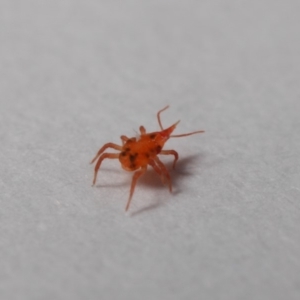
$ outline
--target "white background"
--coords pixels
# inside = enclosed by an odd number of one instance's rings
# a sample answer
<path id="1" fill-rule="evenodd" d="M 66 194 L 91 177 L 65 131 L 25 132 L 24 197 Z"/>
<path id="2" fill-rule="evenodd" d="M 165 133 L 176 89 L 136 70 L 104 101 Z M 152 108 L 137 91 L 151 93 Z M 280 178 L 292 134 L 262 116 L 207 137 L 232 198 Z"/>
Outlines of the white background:
<path id="1" fill-rule="evenodd" d="M 1 299 L 73 299 L 231 299 L 300 299 L 300 17 L 300 2 L 296 0 L 210 1 L 177 0 L 133 1 L 68 0 L 35 1 L 0 0 L 0 293 Z M 132 174 L 122 170 L 118 160 L 103 162 L 96 187 L 91 187 L 93 171 L 89 161 L 106 141 L 120 144 L 120 135 L 136 136 L 140 125 L 144 125 L 149 132 L 159 130 L 155 113 L 167 104 L 171 107 L 162 114 L 163 125 L 168 126 L 180 119 L 176 134 L 202 129 L 206 130 L 205 134 L 170 140 L 164 149 L 176 149 L 180 154 L 177 170 L 171 172 L 174 190 L 172 195 L 151 169 L 138 183 L 129 212 L 124 213 Z M 171 157 L 162 157 L 167 167 L 171 167 Z"/>

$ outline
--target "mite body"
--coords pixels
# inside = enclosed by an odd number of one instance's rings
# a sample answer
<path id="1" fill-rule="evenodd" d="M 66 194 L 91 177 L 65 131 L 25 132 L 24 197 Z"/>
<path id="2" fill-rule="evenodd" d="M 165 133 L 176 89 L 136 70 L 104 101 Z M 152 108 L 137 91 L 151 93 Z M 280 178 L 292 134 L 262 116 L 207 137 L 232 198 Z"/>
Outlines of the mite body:
<path id="1" fill-rule="evenodd" d="M 161 131 L 147 133 L 144 127 L 140 126 L 140 138 L 129 138 L 123 135 L 121 136 L 122 146 L 112 143 L 105 144 L 98 152 L 91 162 L 92 164 L 97 160 L 94 173 L 93 186 L 96 182 L 97 174 L 103 160 L 107 158 L 114 159 L 119 159 L 120 162 L 123 169 L 127 171 L 135 171 L 132 179 L 129 197 L 126 207 L 126 211 L 128 210 L 134 191 L 137 180 L 146 172 L 149 165 L 161 176 L 162 182 L 168 184 L 170 192 L 172 192 L 172 182 L 168 171 L 157 155 L 173 155 L 174 157 L 173 168 L 175 168 L 176 161 L 178 160 L 178 153 L 174 150 L 163 150 L 164 145 L 170 137 L 182 137 L 203 132 L 205 131 L 196 131 L 189 133 L 177 135 L 171 135 L 179 121 L 174 124 L 167 129 L 163 129 L 160 117 L 160 113 L 168 108 L 168 105 L 156 114 Z M 111 148 L 121 152 L 118 153 L 103 153 L 107 148 Z"/>

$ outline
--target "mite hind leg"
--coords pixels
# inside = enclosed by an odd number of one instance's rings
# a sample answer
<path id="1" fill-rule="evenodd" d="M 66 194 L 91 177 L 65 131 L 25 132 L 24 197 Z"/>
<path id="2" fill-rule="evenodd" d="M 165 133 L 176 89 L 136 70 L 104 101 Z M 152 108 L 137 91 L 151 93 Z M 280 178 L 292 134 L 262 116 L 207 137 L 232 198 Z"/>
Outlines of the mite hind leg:
<path id="1" fill-rule="evenodd" d="M 96 183 L 97 175 L 100 167 L 103 160 L 107 158 L 111 159 L 115 159 L 119 158 L 119 154 L 117 153 L 105 153 L 101 155 L 98 160 L 95 166 L 94 174 L 93 185 Z"/>
<path id="2" fill-rule="evenodd" d="M 175 169 L 175 166 L 177 161 L 179 157 L 177 152 L 174 150 L 163 150 L 158 154 L 168 155 L 172 155 L 174 156 L 173 169 Z"/>
<path id="3" fill-rule="evenodd" d="M 124 145 L 126 141 L 127 142 L 129 139 L 127 136 L 123 135 L 121 136 L 120 137 L 122 141 L 122 145 Z"/>
<path id="4" fill-rule="evenodd" d="M 127 211 L 129 208 L 131 201 L 135 188 L 137 181 L 142 175 L 144 175 L 147 169 L 147 165 L 145 166 L 144 166 L 139 170 L 135 172 L 132 178 L 132 180 L 131 185 L 129 198 L 125 209 Z"/>
<path id="5" fill-rule="evenodd" d="M 111 148 L 119 151 L 122 151 L 122 147 L 116 144 L 112 143 L 107 143 L 103 145 L 97 153 L 95 157 L 94 157 L 90 163 L 92 164 L 107 148 Z"/>

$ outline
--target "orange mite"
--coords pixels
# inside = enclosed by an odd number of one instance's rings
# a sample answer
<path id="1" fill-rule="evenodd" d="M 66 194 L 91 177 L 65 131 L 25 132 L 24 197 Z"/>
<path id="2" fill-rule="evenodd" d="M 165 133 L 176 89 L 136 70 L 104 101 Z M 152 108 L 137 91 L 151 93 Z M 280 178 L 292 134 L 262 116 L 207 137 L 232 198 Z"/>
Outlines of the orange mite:
<path id="1" fill-rule="evenodd" d="M 174 124 L 167 129 L 163 129 L 160 117 L 161 112 L 167 109 L 170 106 L 167 106 L 158 112 L 157 117 L 161 131 L 147 133 L 144 127 L 140 126 L 140 138 L 129 138 L 123 135 L 120 137 L 122 141 L 122 146 L 112 143 L 106 143 L 98 152 L 91 162 L 91 164 L 97 160 L 95 167 L 94 173 L 93 186 L 96 182 L 97 174 L 103 160 L 107 158 L 112 159 L 119 159 L 120 162 L 123 169 L 127 171 L 136 171 L 133 176 L 130 191 L 129 198 L 125 210 L 128 211 L 137 181 L 147 170 L 149 164 L 160 176 L 163 183 L 167 182 L 170 192 L 172 192 L 172 184 L 169 172 L 159 158 L 158 155 L 174 155 L 173 169 L 178 159 L 178 153 L 174 150 L 163 150 L 164 145 L 170 137 L 182 137 L 205 132 L 203 131 L 196 131 L 184 134 L 176 135 L 171 135 L 179 121 Z M 103 153 L 107 148 L 111 148 L 120 151 L 120 153 Z"/>

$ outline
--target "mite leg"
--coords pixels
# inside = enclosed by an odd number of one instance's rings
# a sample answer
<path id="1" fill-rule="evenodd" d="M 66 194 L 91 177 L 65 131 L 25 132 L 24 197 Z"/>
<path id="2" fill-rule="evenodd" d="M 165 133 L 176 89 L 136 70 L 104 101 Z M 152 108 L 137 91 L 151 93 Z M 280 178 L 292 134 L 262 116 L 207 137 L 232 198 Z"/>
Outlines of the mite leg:
<path id="1" fill-rule="evenodd" d="M 113 143 L 106 143 L 106 145 L 105 143 L 101 149 L 100 147 L 100 149 L 96 155 L 90 163 L 92 164 L 107 148 L 112 148 L 116 150 L 122 151 L 122 147 Z"/>
<path id="2" fill-rule="evenodd" d="M 179 157 L 177 152 L 174 150 L 163 150 L 158 154 L 169 155 L 174 155 L 173 169 L 175 169 L 175 166 L 177 161 Z"/>
<path id="3" fill-rule="evenodd" d="M 129 140 L 129 138 L 127 136 L 123 135 L 120 137 L 122 141 L 123 146 L 125 143 L 125 142 Z"/>
<path id="4" fill-rule="evenodd" d="M 200 131 L 196 131 L 188 133 L 176 135 L 171 135 L 169 136 L 174 138 L 175 137 L 182 137 L 189 136 L 194 134 L 203 133 L 206 131 L 202 130 L 198 130 Z"/>
<path id="5" fill-rule="evenodd" d="M 119 158 L 119 154 L 117 153 L 105 153 L 101 155 L 98 160 L 95 166 L 94 174 L 93 185 L 96 183 L 96 179 L 97 177 L 98 171 L 103 160 L 107 158 L 111 159 L 115 159 Z"/>
<path id="6" fill-rule="evenodd" d="M 140 126 L 139 130 L 140 130 L 141 135 L 147 134 L 146 133 L 146 128 L 145 130 L 144 126 Z"/>
<path id="7" fill-rule="evenodd" d="M 143 166 L 140 170 L 135 172 L 132 178 L 131 186 L 130 190 L 130 194 L 125 210 L 127 211 L 129 208 L 130 204 L 134 191 L 137 181 L 146 171 L 147 169 L 147 165 L 145 166 Z"/>
<path id="8" fill-rule="evenodd" d="M 155 161 L 153 160 L 149 160 L 148 164 L 153 167 L 154 171 L 159 174 L 164 185 L 166 183 L 163 172 L 162 171 L 157 165 Z"/>
<path id="9" fill-rule="evenodd" d="M 158 157 L 157 158 L 156 156 L 155 161 L 160 168 L 162 172 L 165 176 L 168 182 L 169 186 L 169 189 L 171 193 L 172 191 L 172 184 L 171 179 L 169 173 L 164 164 L 160 161 Z"/>
<path id="10" fill-rule="evenodd" d="M 165 107 L 159 111 L 158 110 L 157 116 L 158 122 L 161 129 L 162 130 L 164 130 L 161 122 L 160 116 L 161 112 L 162 112 L 168 108 L 170 107 L 168 106 Z"/>

